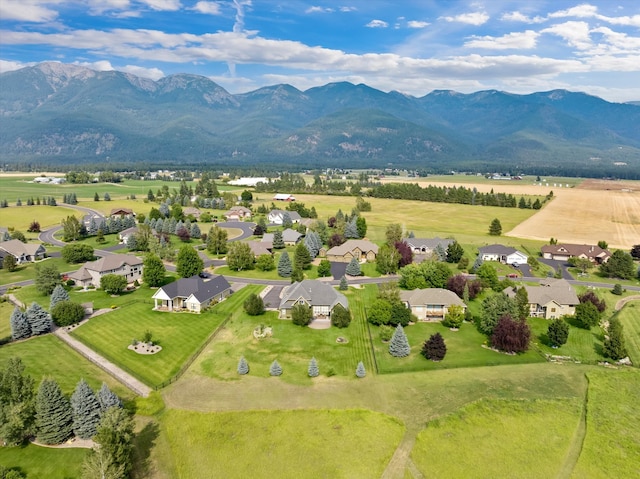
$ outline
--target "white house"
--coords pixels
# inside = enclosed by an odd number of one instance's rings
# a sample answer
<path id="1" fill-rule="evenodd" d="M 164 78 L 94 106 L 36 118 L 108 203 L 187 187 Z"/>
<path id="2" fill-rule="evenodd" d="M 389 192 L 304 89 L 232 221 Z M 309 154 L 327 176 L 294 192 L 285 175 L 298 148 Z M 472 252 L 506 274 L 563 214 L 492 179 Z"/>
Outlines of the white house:
<path id="1" fill-rule="evenodd" d="M 273 210 L 267 214 L 267 221 L 271 224 L 282 225 L 284 218 L 285 214 L 288 214 L 293 224 L 294 223 L 298 223 L 301 221 L 301 217 L 298 212 L 294 211 Z"/>
<path id="2" fill-rule="evenodd" d="M 143 268 L 143 260 L 132 255 L 124 254 L 114 254 L 105 256 L 95 261 L 85 263 L 82 267 L 75 272 L 69 274 L 69 278 L 75 281 L 77 285 L 86 288 L 91 285 L 99 289 L 102 276 L 109 274 L 115 274 L 125 277 L 129 284 L 141 279 Z"/>
<path id="3" fill-rule="evenodd" d="M 479 256 L 484 261 L 497 261 L 502 263 L 511 265 L 514 264 L 524 264 L 528 261 L 528 256 L 514 248 L 496 244 L 479 248 Z"/>

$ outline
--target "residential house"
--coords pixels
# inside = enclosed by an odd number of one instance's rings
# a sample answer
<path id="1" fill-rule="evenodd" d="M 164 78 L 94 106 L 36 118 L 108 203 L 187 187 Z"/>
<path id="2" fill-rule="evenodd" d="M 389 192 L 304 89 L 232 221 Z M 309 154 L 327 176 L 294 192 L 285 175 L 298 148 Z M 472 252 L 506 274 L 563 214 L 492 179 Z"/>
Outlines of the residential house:
<path id="1" fill-rule="evenodd" d="M 450 307 L 454 305 L 459 306 L 466 312 L 466 304 L 454 293 L 446 289 L 438 288 L 428 288 L 426 289 L 418 289 L 400 292 L 400 299 L 420 321 L 438 321 L 443 320 Z"/>
<path id="2" fill-rule="evenodd" d="M 557 244 L 553 245 L 546 245 L 541 248 L 543 258 L 565 261 L 572 257 L 587 259 L 593 263 L 598 264 L 602 264 L 607 262 L 611 256 L 611 253 L 606 249 L 604 249 L 596 245 L 589 245 L 585 244 L 581 245 L 575 244 Z"/>
<path id="3" fill-rule="evenodd" d="M 126 208 L 115 208 L 113 209 L 112 209 L 109 215 L 111 218 L 116 219 L 116 218 L 135 217 L 136 215 L 133 211 L 132 209 Z"/>
<path id="4" fill-rule="evenodd" d="M 76 285 L 86 288 L 92 286 L 99 288 L 102 276 L 109 274 L 114 274 L 122 276 L 127 279 L 127 283 L 131 283 L 141 279 L 143 268 L 143 260 L 132 255 L 124 254 L 111 254 L 103 257 L 97 260 L 85 263 L 81 268 L 74 272 L 69 274 L 68 277 L 76 282 Z"/>
<path id="5" fill-rule="evenodd" d="M 229 221 L 240 221 L 251 218 L 252 214 L 251 210 L 249 208 L 242 206 L 233 206 L 229 210 L 222 215 Z"/>
<path id="6" fill-rule="evenodd" d="M 193 216 L 193 218 L 197 221 L 198 221 L 201 215 L 201 211 L 198 207 L 188 206 L 183 208 L 183 213 L 186 217 Z"/>
<path id="7" fill-rule="evenodd" d="M 0 242 L 0 250 L 15 257 L 17 265 L 28 262 L 33 262 L 44 258 L 46 254 L 46 249 L 42 244 L 32 243 L 24 243 L 17 239 L 11 239 L 11 240 Z"/>
<path id="8" fill-rule="evenodd" d="M 291 194 L 284 194 L 278 193 L 274 195 L 273 200 L 280 201 L 296 201 L 295 197 Z"/>
<path id="9" fill-rule="evenodd" d="M 291 219 L 292 223 L 299 223 L 301 220 L 299 213 L 295 211 L 289 211 L 279 210 L 275 209 L 268 213 L 267 218 L 268 223 L 278 225 L 283 225 L 284 214 L 288 214 Z"/>
<path id="10" fill-rule="evenodd" d="M 527 264 L 528 256 L 512 247 L 508 247 L 500 244 L 494 244 L 479 248 L 479 256 L 484 261 L 497 261 L 504 264 Z"/>
<path id="11" fill-rule="evenodd" d="M 291 319 L 291 309 L 298 304 L 307 305 L 312 308 L 312 322 L 317 322 L 315 326 L 321 326 L 329 327 L 331 314 L 337 304 L 341 304 L 344 308 L 348 308 L 348 302 L 345 296 L 332 287 L 330 284 L 317 280 L 304 280 L 293 284 L 284 288 L 281 294 L 281 300 L 279 306 L 279 317 L 282 319 Z"/>
<path id="12" fill-rule="evenodd" d="M 528 296 L 530 316 L 548 319 L 554 319 L 569 315 L 575 315 L 575 306 L 580 303 L 574 288 L 565 280 L 561 279 L 548 278 L 540 281 L 540 286 L 535 286 L 523 285 L 526 291 Z M 503 291 L 506 295 L 512 298 L 516 296 L 517 287 L 508 287 Z"/>
<path id="13" fill-rule="evenodd" d="M 411 247 L 414 254 L 418 254 L 432 256 L 439 245 L 445 253 L 449 245 L 453 243 L 454 239 L 442 239 L 438 237 L 434 238 L 407 238 L 403 240 Z"/>
<path id="14" fill-rule="evenodd" d="M 246 241 L 255 257 L 266 254 L 272 255 L 273 244 L 272 242 L 264 241 L 264 239 L 261 241 Z"/>
<path id="15" fill-rule="evenodd" d="M 128 245 L 129 239 L 130 238 L 134 236 L 138 233 L 138 227 L 131 227 L 121 231 L 119 234 L 119 242 L 122 244 Z"/>
<path id="16" fill-rule="evenodd" d="M 154 309 L 168 311 L 187 311 L 199 313 L 208 306 L 212 304 L 223 300 L 231 294 L 231 286 L 227 280 L 221 275 L 215 276 L 209 280 L 205 280 L 197 275 L 187 278 L 182 278 L 159 288 L 152 297 L 155 304 Z"/>
<path id="17" fill-rule="evenodd" d="M 378 246 L 370 241 L 361 239 L 359 240 L 348 240 L 341 245 L 328 249 L 322 248 L 320 251 L 320 256 L 325 256 L 329 261 L 338 262 L 350 262 L 354 258 L 361 262 L 366 261 L 370 262 L 375 261 L 378 251 Z"/>

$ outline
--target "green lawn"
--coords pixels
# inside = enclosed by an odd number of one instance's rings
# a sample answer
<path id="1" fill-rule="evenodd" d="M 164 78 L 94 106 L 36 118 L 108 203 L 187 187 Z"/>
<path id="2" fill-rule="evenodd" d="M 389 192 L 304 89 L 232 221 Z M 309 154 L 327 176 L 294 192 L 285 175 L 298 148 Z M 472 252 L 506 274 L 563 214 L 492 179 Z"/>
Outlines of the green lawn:
<path id="1" fill-rule="evenodd" d="M 17 469 L 29 478 L 63 479 L 80 478 L 82 462 L 90 450 L 79 448 L 57 449 L 31 445 L 16 447 L 0 447 L 0 464 L 8 468 Z"/>
<path id="2" fill-rule="evenodd" d="M 395 419 L 382 414 L 363 410 L 329 411 L 265 411 L 214 413 L 200 413 L 181 410 L 169 410 L 162 417 L 163 428 L 167 431 L 177 470 L 172 477 L 193 478 L 214 477 L 236 478 L 343 478 L 348 479 L 380 477 L 402 436 L 405 428 Z"/>
<path id="3" fill-rule="evenodd" d="M 627 304 L 619 313 L 618 317 L 623 326 L 625 343 L 629 357 L 635 367 L 640 367 L 640 301 L 635 301 Z"/>
<path id="4" fill-rule="evenodd" d="M 292 321 L 277 319 L 277 312 L 268 312 L 261 316 L 250 316 L 240 310 L 226 326 L 224 330 L 212 343 L 195 363 L 195 369 L 199 374 L 220 379 L 238 379 L 237 364 L 241 356 L 245 357 L 250 367 L 250 376 L 269 377 L 269 367 L 276 358 L 283 369 L 282 381 L 298 384 L 312 384 L 313 380 L 307 377 L 308 362 L 313 355 L 318 360 L 321 376 L 331 375 L 330 371 L 342 377 L 354 377 L 355 369 L 359 361 L 363 361 L 367 370 L 372 371 L 371 354 L 365 324 L 360 316 L 356 316 L 348 328 L 340 329 L 334 327 L 324 330 L 318 330 L 294 325 Z M 273 330 L 273 337 L 259 340 L 253 337 L 253 329 L 260 324 L 271 326 Z M 358 309 L 361 301 L 352 291 L 347 293 L 351 310 Z M 242 291 L 258 291 L 260 287 L 247 285 Z M 335 342 L 338 337 L 346 338 L 349 342 L 342 344 Z"/>
<path id="5" fill-rule="evenodd" d="M 425 477 L 434 478 L 484 477 L 489 478 L 528 478 L 557 477 L 580 419 L 581 405 L 579 399 L 569 400 L 505 401 L 485 400 L 472 404 L 453 414 L 428 423 L 426 428 L 419 434 L 411 454 L 413 461 Z"/>
<path id="6" fill-rule="evenodd" d="M 72 332 L 73 335 L 93 349 L 151 386 L 156 386 L 171 378 L 226 317 L 228 309 L 238 309 L 242 303 L 244 294 L 240 291 L 209 311 L 201 314 L 160 312 L 152 310 L 153 302 L 149 295 L 144 302 L 139 301 L 128 304 L 109 313 L 95 318 Z M 154 341 L 162 346 L 162 351 L 154 355 L 140 355 L 126 348 L 134 338 L 141 339 L 146 330 L 152 331 Z"/>
<path id="7" fill-rule="evenodd" d="M 529 318 L 528 321 L 532 330 L 532 341 L 543 353 L 552 355 L 565 356 L 569 356 L 573 359 L 583 362 L 594 363 L 604 360 L 602 353 L 603 334 L 602 329 L 598 326 L 589 330 L 577 327 L 573 321 L 569 320 L 569 335 L 567 343 L 559 348 L 555 349 L 548 345 L 547 331 L 550 321 L 543 318 Z"/>
<path id="8" fill-rule="evenodd" d="M 8 301 L 4 301 L 6 302 L 0 303 L 0 345 L 3 339 L 11 337 L 11 331 L 10 318 L 11 314 L 14 309 L 14 305 Z"/>
<path id="9" fill-rule="evenodd" d="M 640 417 L 637 412 L 638 402 L 640 395 L 640 372 L 634 369 L 626 368 L 620 371 L 598 369 L 588 373 L 589 385 L 586 427 L 587 431 L 581 454 L 571 477 L 577 479 L 587 478 L 594 479 L 625 478 L 638 477 L 640 473 Z"/>
<path id="10" fill-rule="evenodd" d="M 25 233 L 32 221 L 39 221 L 42 230 L 59 225 L 62 219 L 75 214 L 80 214 L 75 210 L 60 206 L 53 207 L 51 206 L 26 206 L 26 197 L 22 198 L 23 206 L 20 207 L 12 206 L 0 209 L 0 225 L 14 228 Z"/>
<path id="11" fill-rule="evenodd" d="M 6 344 L 0 347 L 0 363 L 3 369 L 8 359 L 15 356 L 20 357 L 25 367 L 25 372 L 33 377 L 37 385 L 43 377 L 50 376 L 56 379 L 65 393 L 71 394 L 80 379 L 84 378 L 94 390 L 99 388 L 104 380 L 111 389 L 123 398 L 131 397 L 132 393 L 109 375 L 77 353 L 52 334 L 49 334 L 15 343 Z"/>
<path id="12" fill-rule="evenodd" d="M 35 278 L 35 268 L 36 264 L 44 264 L 49 265 L 54 264 L 58 269 L 60 273 L 78 270 L 79 265 L 69 265 L 60 257 L 56 257 L 54 258 L 47 258 L 36 263 L 28 263 L 21 265 L 19 265 L 16 271 L 10 272 L 4 269 L 0 269 L 0 284 L 6 284 L 28 280 L 31 280 Z"/>

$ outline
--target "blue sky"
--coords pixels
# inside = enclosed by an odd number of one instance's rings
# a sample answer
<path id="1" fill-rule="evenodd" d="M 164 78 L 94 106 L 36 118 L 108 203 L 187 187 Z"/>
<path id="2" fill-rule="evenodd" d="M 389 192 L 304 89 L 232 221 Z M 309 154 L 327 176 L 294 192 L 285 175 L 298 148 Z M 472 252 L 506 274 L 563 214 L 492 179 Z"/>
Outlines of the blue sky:
<path id="1" fill-rule="evenodd" d="M 207 76 L 234 94 L 285 82 L 302 90 L 335 81 L 364 83 L 384 91 L 395 90 L 420 97 L 437 88 L 465 92 L 492 89 L 523 93 L 561 88 L 589 93 L 613 101 L 640 100 L 640 0 L 602 0 L 594 1 L 536 0 L 520 1 L 498 0 L 473 1 L 403 0 L 286 1 L 266 0 L 0 0 L 0 71 L 9 71 L 42 61 L 57 61 L 82 65 L 98 70 L 119 70 L 154 79 L 182 72 Z"/>

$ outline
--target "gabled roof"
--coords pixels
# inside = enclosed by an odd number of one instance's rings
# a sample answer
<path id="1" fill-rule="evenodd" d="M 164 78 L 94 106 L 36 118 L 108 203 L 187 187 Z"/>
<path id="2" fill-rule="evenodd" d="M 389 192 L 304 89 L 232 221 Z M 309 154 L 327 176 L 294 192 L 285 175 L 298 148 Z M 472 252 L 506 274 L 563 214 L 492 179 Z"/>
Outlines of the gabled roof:
<path id="1" fill-rule="evenodd" d="M 347 241 L 341 245 L 333 247 L 327 251 L 327 255 L 333 255 L 342 256 L 356 249 L 360 249 L 360 250 L 365 252 L 372 251 L 376 254 L 378 253 L 378 246 L 375 244 L 367 240 L 357 240 L 353 239 Z"/>
<path id="2" fill-rule="evenodd" d="M 290 228 L 286 228 L 282 233 L 282 237 L 284 242 L 290 242 L 294 243 L 298 241 L 302 234 L 297 231 Z"/>
<path id="3" fill-rule="evenodd" d="M 289 214 L 290 217 L 292 221 L 300 221 L 301 217 L 297 211 L 288 211 L 276 209 L 274 209 L 267 215 L 270 217 L 276 217 L 278 216 L 283 217 L 285 213 Z"/>
<path id="4" fill-rule="evenodd" d="M 210 299 L 218 294 L 222 293 L 231 287 L 228 281 L 222 275 L 218 275 L 207 281 L 196 275 L 188 278 L 181 278 L 160 288 L 154 293 L 154 297 L 161 291 L 170 298 L 174 298 L 178 297 L 187 298 L 192 295 L 201 303 Z"/>
<path id="5" fill-rule="evenodd" d="M 431 250 L 435 249 L 439 244 L 445 249 L 455 240 L 449 239 L 442 239 L 438 237 L 434 238 L 405 238 L 404 241 L 410 246 L 415 249 L 416 248 L 421 249 L 423 248 Z"/>
<path id="6" fill-rule="evenodd" d="M 143 265 L 143 260 L 132 255 L 122 254 L 114 254 L 105 256 L 95 261 L 85 263 L 83 268 L 101 273 L 102 272 L 114 270 L 121 268 L 125 264 L 132 266 Z"/>
<path id="7" fill-rule="evenodd" d="M 528 296 L 529 303 L 533 304 L 544 305 L 554 301 L 560 305 L 575 305 L 579 304 L 579 300 L 575 291 L 571 285 L 567 281 L 563 279 L 548 278 L 540 281 L 540 286 L 532 286 L 526 285 L 524 286 Z M 514 297 L 515 293 L 513 286 L 503 290 L 507 296 Z"/>
<path id="8" fill-rule="evenodd" d="M 270 254 L 272 253 L 271 249 L 273 248 L 273 243 L 262 240 L 263 241 L 246 241 L 250 248 L 253 253 L 256 257 L 265 254 Z"/>
<path id="9" fill-rule="evenodd" d="M 230 208 L 230 212 L 231 211 L 241 212 L 245 214 L 250 214 L 251 212 L 252 211 L 248 208 L 244 206 L 241 206 L 237 205 L 239 206 L 233 206 Z"/>
<path id="10" fill-rule="evenodd" d="M 124 237 L 133 234 L 137 234 L 138 232 L 138 227 L 136 226 L 134 226 L 121 231 L 120 231 L 119 235 L 120 237 Z"/>
<path id="11" fill-rule="evenodd" d="M 110 215 L 110 216 L 118 214 L 123 215 L 133 215 L 134 213 L 132 209 L 126 208 L 115 208 L 111 210 Z"/>
<path id="12" fill-rule="evenodd" d="M 19 257 L 23 255 L 35 256 L 39 253 L 44 253 L 46 250 L 42 244 L 34 243 L 24 243 L 17 239 L 11 239 L 11 240 L 0 242 L 0 249 L 2 249 L 14 256 Z"/>
<path id="13" fill-rule="evenodd" d="M 543 254 L 563 255 L 574 256 L 578 257 L 583 255 L 588 258 L 609 258 L 612 254 L 607 250 L 595 245 L 589 245 L 585 244 L 581 245 L 575 244 L 556 244 L 554 245 L 546 245 L 542 246 L 541 250 Z"/>
<path id="14" fill-rule="evenodd" d="M 280 309 L 286 309 L 296 302 L 300 299 L 304 299 L 306 303 L 312 306 L 329 306 L 330 310 L 339 302 L 343 307 L 348 308 L 348 302 L 345 296 L 341 293 L 337 291 L 330 285 L 324 282 L 316 280 L 304 280 L 301 282 L 297 282 L 285 288 L 282 293 L 282 298 L 280 304 Z"/>
<path id="15" fill-rule="evenodd" d="M 478 248 L 480 255 L 488 254 L 489 255 L 509 255 L 518 251 L 514 248 L 498 244 L 494 244 L 486 246 Z"/>
<path id="16" fill-rule="evenodd" d="M 400 299 L 407 302 L 410 306 L 433 305 L 443 305 L 447 306 L 456 305 L 463 307 L 466 307 L 463 301 L 454 293 L 446 289 L 438 288 L 428 288 L 426 289 L 417 289 L 409 291 L 400 291 Z"/>

